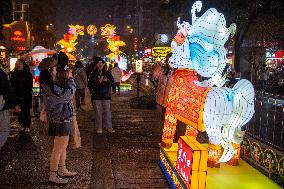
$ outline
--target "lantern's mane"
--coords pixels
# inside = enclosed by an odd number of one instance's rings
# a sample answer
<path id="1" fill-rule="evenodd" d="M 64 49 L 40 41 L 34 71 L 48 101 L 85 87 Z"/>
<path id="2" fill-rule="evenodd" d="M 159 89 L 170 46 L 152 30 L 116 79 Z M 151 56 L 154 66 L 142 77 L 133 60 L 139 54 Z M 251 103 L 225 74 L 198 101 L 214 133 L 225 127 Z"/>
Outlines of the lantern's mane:
<path id="1" fill-rule="evenodd" d="M 221 86 L 226 82 L 221 76 L 227 62 L 226 53 L 224 46 L 230 35 L 234 35 L 236 28 L 236 24 L 231 24 L 230 28 L 226 28 L 226 21 L 223 14 L 218 12 L 215 8 L 208 9 L 201 17 L 196 17 L 196 12 L 200 12 L 202 5 L 201 1 L 198 1 L 193 4 L 191 12 L 192 16 L 192 24 L 185 21 L 181 22 L 179 17 L 177 23 L 178 31 L 176 36 L 171 45 L 173 50 L 173 54 L 170 60 L 172 62 L 172 66 L 176 68 L 183 68 L 192 69 L 202 76 L 210 79 L 203 82 L 196 82 L 197 85 L 205 87 L 210 87 L 214 85 Z"/>

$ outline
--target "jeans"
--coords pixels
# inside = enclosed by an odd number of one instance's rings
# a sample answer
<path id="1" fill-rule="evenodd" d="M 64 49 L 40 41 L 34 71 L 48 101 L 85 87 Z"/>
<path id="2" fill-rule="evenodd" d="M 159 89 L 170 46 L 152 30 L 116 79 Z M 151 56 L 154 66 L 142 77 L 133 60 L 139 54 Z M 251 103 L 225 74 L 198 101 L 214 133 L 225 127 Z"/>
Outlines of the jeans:
<path id="1" fill-rule="evenodd" d="M 95 125 L 97 130 L 103 128 L 103 124 L 104 124 L 104 128 L 109 129 L 113 128 L 112 127 L 111 113 L 110 106 L 110 100 L 93 100 L 93 106 L 95 110 Z"/>
<path id="2" fill-rule="evenodd" d="M 10 129 L 10 120 L 9 111 L 7 110 L 3 110 L 5 111 L 0 111 L 0 150 L 5 143 L 9 135 Z"/>
<path id="3" fill-rule="evenodd" d="M 84 102 L 85 100 L 85 89 L 76 89 L 75 96 L 76 104 L 76 108 L 80 108 L 82 104 L 86 103 Z"/>
<path id="4" fill-rule="evenodd" d="M 118 89 L 118 93 L 120 93 L 120 82 L 116 82 L 114 83 L 112 88 L 114 93 L 116 93 L 116 87 Z"/>

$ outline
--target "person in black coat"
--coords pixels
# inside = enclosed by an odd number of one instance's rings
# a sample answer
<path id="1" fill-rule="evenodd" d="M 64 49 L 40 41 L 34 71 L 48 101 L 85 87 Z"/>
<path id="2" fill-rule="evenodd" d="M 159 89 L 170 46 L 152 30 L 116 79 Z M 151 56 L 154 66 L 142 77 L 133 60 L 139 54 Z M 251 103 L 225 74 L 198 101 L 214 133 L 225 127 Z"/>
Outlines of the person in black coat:
<path id="1" fill-rule="evenodd" d="M 21 131 L 28 132 L 30 131 L 31 119 L 30 108 L 31 110 L 32 104 L 32 98 L 33 78 L 31 72 L 30 74 L 30 69 L 29 67 L 23 60 L 19 59 L 16 63 L 15 68 L 11 75 L 11 83 L 14 93 L 16 97 L 16 104 L 20 106 L 21 110 L 21 111 L 18 115 L 18 120 L 21 127 Z"/>
<path id="2" fill-rule="evenodd" d="M 102 133 L 102 125 L 103 125 L 102 121 L 104 120 L 102 118 L 104 114 L 105 115 L 104 124 L 105 128 L 108 132 L 113 133 L 114 129 L 112 128 L 111 115 L 110 107 L 111 93 L 111 88 L 114 83 L 114 80 L 110 72 L 106 70 L 106 66 L 105 63 L 102 58 L 99 57 L 94 61 L 95 67 L 94 71 L 90 74 L 89 81 L 88 85 L 90 90 L 92 99 L 92 103 L 96 113 L 95 121 L 97 133 Z M 103 110 L 105 111 L 103 115 L 103 111 Z"/>
<path id="3" fill-rule="evenodd" d="M 16 101 L 15 96 L 12 90 L 8 75 L 6 73 L 2 67 L 1 62 L 0 60 L 0 150 L 5 143 L 9 135 L 10 129 L 10 122 L 9 109 L 14 109 L 15 112 L 20 112 L 21 110 L 19 106 L 16 106 Z"/>

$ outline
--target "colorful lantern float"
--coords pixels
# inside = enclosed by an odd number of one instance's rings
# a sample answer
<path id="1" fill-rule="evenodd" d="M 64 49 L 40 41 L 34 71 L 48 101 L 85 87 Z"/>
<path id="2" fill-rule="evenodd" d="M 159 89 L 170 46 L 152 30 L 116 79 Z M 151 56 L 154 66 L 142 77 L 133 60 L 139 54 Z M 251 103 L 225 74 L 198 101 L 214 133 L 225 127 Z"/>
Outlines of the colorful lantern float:
<path id="1" fill-rule="evenodd" d="M 208 10 L 200 17 L 195 16 L 196 11 L 200 12 L 202 5 L 201 1 L 197 1 L 193 5 L 191 12 L 192 16 L 192 23 L 177 21 L 178 31 L 171 44 L 173 54 L 170 59 L 173 68 L 177 68 L 174 75 L 174 80 L 167 101 L 159 164 L 170 182 L 172 186 L 179 188 L 205 188 L 207 165 L 211 167 L 219 167 L 221 162 L 229 162 L 235 165 L 239 157 L 239 150 L 244 134 L 242 127 L 251 119 L 254 112 L 254 89 L 251 83 L 247 80 L 242 79 L 232 88 L 223 87 L 226 81 L 222 76 L 226 63 L 226 51 L 224 46 L 230 35 L 234 35 L 237 26 L 233 24 L 227 29 L 224 15 L 213 8 Z M 186 124 L 185 136 L 180 137 L 178 144 L 173 143 L 178 121 L 180 121 Z M 206 148 L 196 140 L 197 133 L 205 131 L 209 138 L 209 144 Z M 209 79 L 203 81 L 199 81 L 198 74 Z"/>

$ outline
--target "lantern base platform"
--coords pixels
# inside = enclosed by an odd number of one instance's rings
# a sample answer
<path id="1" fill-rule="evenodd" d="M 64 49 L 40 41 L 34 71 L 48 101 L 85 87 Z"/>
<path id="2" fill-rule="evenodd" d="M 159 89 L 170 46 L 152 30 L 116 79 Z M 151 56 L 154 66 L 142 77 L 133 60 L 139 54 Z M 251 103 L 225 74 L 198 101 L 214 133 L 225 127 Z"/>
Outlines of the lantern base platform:
<path id="1" fill-rule="evenodd" d="M 239 166 L 232 166 L 222 162 L 220 168 L 208 168 L 207 172 L 206 185 L 206 189 L 255 189 L 253 188 L 262 189 L 278 189 L 282 188 L 267 177 L 244 161 L 239 159 Z M 172 147 L 169 149 L 164 150 L 162 147 L 160 151 L 160 156 L 159 165 L 169 184 L 171 188 L 188 188 L 179 174 L 176 169 L 176 162 L 178 146 L 174 143 Z"/>

